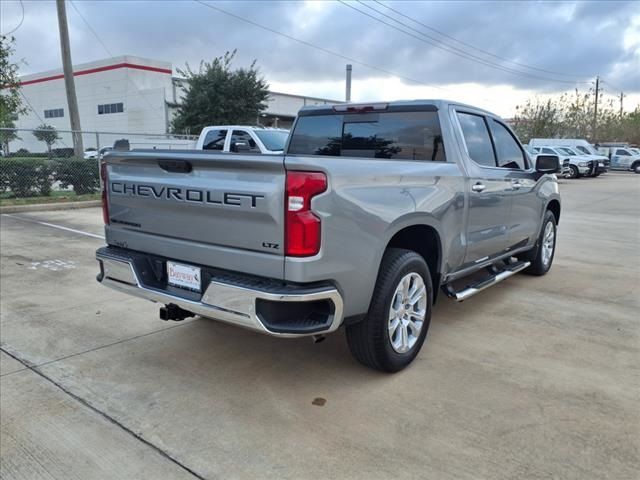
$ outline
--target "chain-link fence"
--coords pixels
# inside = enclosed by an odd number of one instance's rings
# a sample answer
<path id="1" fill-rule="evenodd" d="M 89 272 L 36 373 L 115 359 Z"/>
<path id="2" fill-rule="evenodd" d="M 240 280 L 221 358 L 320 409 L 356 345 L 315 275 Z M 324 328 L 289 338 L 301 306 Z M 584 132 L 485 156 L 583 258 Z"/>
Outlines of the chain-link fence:
<path id="1" fill-rule="evenodd" d="M 74 156 L 72 130 L 11 129 L 1 128 L 2 152 L 0 159 L 0 204 L 17 203 L 22 199 L 49 201 L 64 200 L 74 197 L 74 199 L 97 198 L 100 187 L 99 170 L 99 160 L 110 149 L 116 140 L 128 140 L 130 148 L 161 149 L 189 149 L 194 148 L 197 137 L 184 135 L 81 131 L 84 148 L 83 156 L 79 158 Z"/>

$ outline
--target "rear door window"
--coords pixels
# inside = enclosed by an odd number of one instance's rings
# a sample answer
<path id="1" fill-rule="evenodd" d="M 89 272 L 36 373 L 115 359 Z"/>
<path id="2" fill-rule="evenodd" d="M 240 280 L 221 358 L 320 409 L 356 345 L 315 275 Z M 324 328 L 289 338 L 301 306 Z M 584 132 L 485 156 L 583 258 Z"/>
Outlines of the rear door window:
<path id="1" fill-rule="evenodd" d="M 301 116 L 298 120 L 290 141 L 288 154 L 340 156 L 431 161 L 446 161 L 440 125 L 437 112 L 389 112 L 340 115 L 336 114 Z"/>
<path id="2" fill-rule="evenodd" d="M 203 150 L 223 150 L 227 132 L 226 128 L 225 130 L 213 129 L 215 130 L 209 130 L 206 135 L 203 144 Z"/>
<path id="3" fill-rule="evenodd" d="M 628 151 L 621 149 L 617 149 L 616 154 L 616 155 L 625 156 L 630 156 L 630 153 Z"/>
<path id="4" fill-rule="evenodd" d="M 461 112 L 457 114 L 462 130 L 465 142 L 470 158 L 475 162 L 483 166 L 496 167 L 496 162 L 494 152 L 490 135 L 485 121 L 484 116 Z"/>
<path id="5" fill-rule="evenodd" d="M 504 168 L 525 170 L 527 166 L 523 151 L 519 144 L 509 130 L 504 125 L 497 121 L 492 119 L 490 123 L 499 167 Z"/>

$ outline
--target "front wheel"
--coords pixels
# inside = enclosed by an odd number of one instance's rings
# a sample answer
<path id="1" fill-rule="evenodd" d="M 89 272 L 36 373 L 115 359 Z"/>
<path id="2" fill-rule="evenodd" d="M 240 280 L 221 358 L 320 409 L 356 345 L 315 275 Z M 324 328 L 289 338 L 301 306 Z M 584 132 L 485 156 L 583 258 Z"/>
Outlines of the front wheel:
<path id="1" fill-rule="evenodd" d="M 556 237 L 556 231 L 557 229 L 555 215 L 549 210 L 547 210 L 544 217 L 541 231 L 535 247 L 524 255 L 519 257 L 522 260 L 529 260 L 531 264 L 523 273 L 539 276 L 544 275 L 550 270 L 555 255 Z"/>
<path id="2" fill-rule="evenodd" d="M 356 359 L 368 367 L 387 372 L 397 372 L 410 364 L 419 352 L 425 340 L 430 321 L 433 292 L 429 269 L 423 257 L 410 250 L 391 248 L 386 251 L 382 261 L 369 311 L 365 319 L 355 324 L 346 326 L 346 335 L 349 348 Z"/>
<path id="3" fill-rule="evenodd" d="M 580 177 L 580 175 L 579 171 L 577 167 L 573 165 L 570 165 L 569 168 L 570 172 L 569 170 L 568 178 L 575 179 Z"/>
<path id="4" fill-rule="evenodd" d="M 640 162 L 636 162 L 632 167 L 632 172 L 633 170 L 636 174 L 640 174 Z"/>

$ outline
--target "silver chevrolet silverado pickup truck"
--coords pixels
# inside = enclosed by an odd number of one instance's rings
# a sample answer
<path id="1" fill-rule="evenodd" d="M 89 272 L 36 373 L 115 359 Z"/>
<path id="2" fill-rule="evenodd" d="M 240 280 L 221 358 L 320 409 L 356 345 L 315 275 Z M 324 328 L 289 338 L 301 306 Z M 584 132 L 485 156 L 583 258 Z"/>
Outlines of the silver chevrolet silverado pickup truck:
<path id="1" fill-rule="evenodd" d="M 103 208 L 107 245 L 97 251 L 99 283 L 161 304 L 160 318 L 178 320 L 199 315 L 280 337 L 311 336 L 317 340 L 344 325 L 349 348 L 361 363 L 383 371 L 400 371 L 416 357 L 427 335 L 432 307 L 439 291 L 460 302 L 520 271 L 542 276 L 551 268 L 561 208 L 556 173 L 560 170 L 558 156 L 539 155 L 534 166 L 515 135 L 501 119 L 486 111 L 458 103 L 422 100 L 371 104 L 306 107 L 300 111 L 283 155 L 271 155 L 149 150 L 113 151 L 102 161 Z"/>

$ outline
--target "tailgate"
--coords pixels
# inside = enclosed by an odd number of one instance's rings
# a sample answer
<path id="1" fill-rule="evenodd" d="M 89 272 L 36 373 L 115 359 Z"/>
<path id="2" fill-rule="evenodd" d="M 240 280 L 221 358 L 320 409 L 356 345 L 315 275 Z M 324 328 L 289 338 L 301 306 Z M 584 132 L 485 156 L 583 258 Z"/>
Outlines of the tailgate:
<path id="1" fill-rule="evenodd" d="M 109 217 L 110 224 L 107 228 L 107 239 L 110 244 L 204 264 L 210 266 L 245 271 L 249 273 L 279 277 L 282 273 L 284 225 L 284 193 L 285 173 L 282 156 L 223 154 L 194 151 L 135 151 L 115 152 L 107 157 Z"/>

